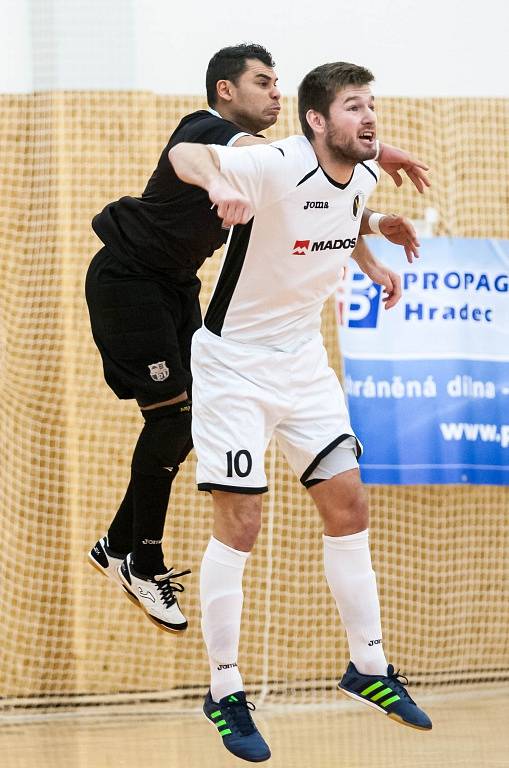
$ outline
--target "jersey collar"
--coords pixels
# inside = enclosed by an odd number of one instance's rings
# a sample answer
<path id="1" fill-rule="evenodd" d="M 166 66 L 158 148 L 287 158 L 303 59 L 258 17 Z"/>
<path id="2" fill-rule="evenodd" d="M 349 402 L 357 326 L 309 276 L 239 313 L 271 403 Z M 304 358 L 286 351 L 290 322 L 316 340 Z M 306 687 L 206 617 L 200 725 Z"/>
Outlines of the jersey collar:
<path id="1" fill-rule="evenodd" d="M 334 180 L 333 178 L 329 176 L 321 165 L 320 166 L 322 172 L 329 182 L 334 186 L 338 188 L 343 190 L 347 188 L 350 183 L 351 182 L 355 172 L 356 166 L 353 167 L 352 173 L 348 181 L 343 184 Z"/>

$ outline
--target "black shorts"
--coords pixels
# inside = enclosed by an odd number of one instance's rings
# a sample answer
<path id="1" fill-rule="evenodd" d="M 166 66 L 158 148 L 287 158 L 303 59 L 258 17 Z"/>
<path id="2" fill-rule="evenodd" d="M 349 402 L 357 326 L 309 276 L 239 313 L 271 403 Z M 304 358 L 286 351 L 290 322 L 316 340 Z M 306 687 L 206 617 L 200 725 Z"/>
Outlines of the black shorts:
<path id="1" fill-rule="evenodd" d="M 93 336 L 102 358 L 106 382 L 120 399 L 136 399 L 140 405 L 147 405 L 173 398 L 186 390 L 191 395 L 190 353 L 192 336 L 201 325 L 201 314 L 199 300 L 200 280 L 192 273 L 178 280 L 130 272 L 107 248 L 102 248 L 93 259 L 88 270 L 85 289 Z"/>

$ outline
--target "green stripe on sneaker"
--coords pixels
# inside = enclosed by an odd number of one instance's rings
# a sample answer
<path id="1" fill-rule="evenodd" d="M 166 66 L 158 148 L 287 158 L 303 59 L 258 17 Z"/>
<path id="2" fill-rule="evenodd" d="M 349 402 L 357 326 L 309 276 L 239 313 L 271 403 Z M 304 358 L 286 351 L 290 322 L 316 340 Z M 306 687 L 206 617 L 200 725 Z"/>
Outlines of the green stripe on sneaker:
<path id="1" fill-rule="evenodd" d="M 378 692 L 374 696 L 370 697 L 373 702 L 377 701 L 379 699 L 388 694 L 393 693 L 393 690 L 390 688 L 384 688 L 383 690 Z"/>
<path id="2" fill-rule="evenodd" d="M 388 706 L 392 703 L 400 699 L 400 696 L 396 695 L 394 695 L 385 701 L 380 704 L 384 708 Z"/>
<path id="3" fill-rule="evenodd" d="M 221 712 L 222 711 L 218 710 L 212 713 L 211 713 L 210 717 L 213 719 L 217 718 L 217 717 L 221 716 Z"/>
<path id="4" fill-rule="evenodd" d="M 225 725 L 226 725 L 226 721 L 223 719 L 219 721 L 214 724 L 219 728 Z"/>
<path id="5" fill-rule="evenodd" d="M 218 732 L 221 734 L 219 735 L 223 736 L 228 735 L 232 733 L 230 729 L 228 728 Z"/>
<path id="6" fill-rule="evenodd" d="M 384 684 L 379 681 L 375 683 L 374 683 L 362 691 L 361 694 L 362 696 L 366 696 L 371 692 L 383 686 L 383 685 Z"/>

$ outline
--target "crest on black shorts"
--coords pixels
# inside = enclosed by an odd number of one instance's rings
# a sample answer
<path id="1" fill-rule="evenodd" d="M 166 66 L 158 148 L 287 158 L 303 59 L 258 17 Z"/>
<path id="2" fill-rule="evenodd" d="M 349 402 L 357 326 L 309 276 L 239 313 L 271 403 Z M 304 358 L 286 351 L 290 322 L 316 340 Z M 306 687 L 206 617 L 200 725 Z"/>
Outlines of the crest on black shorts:
<path id="1" fill-rule="evenodd" d="M 357 220 L 361 214 L 364 206 L 364 202 L 365 196 L 362 191 L 357 191 L 354 196 L 352 203 L 351 213 L 353 220 Z"/>
<path id="2" fill-rule="evenodd" d="M 149 369 L 151 378 L 156 381 L 163 381 L 168 378 L 170 373 L 165 361 L 161 361 L 153 364 L 149 364 Z"/>

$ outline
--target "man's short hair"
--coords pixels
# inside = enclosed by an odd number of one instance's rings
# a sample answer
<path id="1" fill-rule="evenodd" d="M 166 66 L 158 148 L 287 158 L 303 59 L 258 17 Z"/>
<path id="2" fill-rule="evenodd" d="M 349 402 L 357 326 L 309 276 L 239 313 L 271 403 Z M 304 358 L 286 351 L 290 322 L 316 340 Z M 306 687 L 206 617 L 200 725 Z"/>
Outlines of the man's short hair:
<path id="1" fill-rule="evenodd" d="M 314 133 L 306 118 L 307 111 L 311 109 L 328 118 L 331 104 L 340 90 L 351 85 L 361 86 L 370 84 L 374 79 L 373 74 L 366 68 L 347 62 L 334 62 L 325 64 L 315 68 L 305 76 L 298 88 L 298 110 L 301 127 L 304 134 L 309 140 L 313 139 Z"/>
<path id="2" fill-rule="evenodd" d="M 207 101 L 210 107 L 214 107 L 217 102 L 217 94 L 216 85 L 219 80 L 229 80 L 236 84 L 239 78 L 247 68 L 247 59 L 256 59 L 272 69 L 275 65 L 271 54 L 263 46 L 253 43 L 246 43 L 224 48 L 215 53 L 209 62 L 206 74 L 206 81 Z"/>

